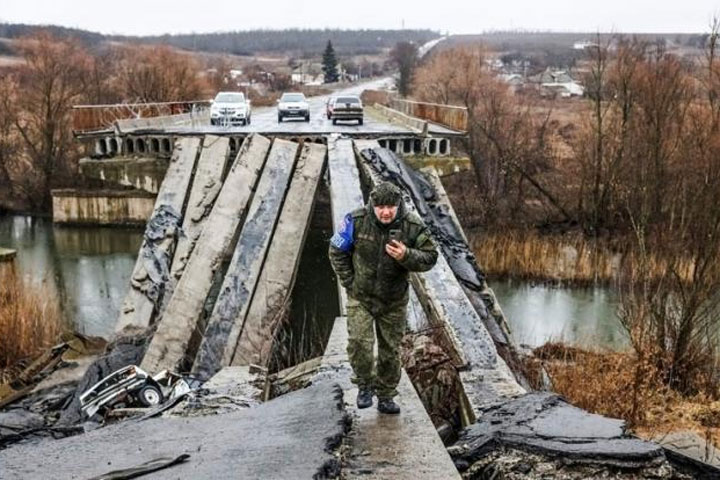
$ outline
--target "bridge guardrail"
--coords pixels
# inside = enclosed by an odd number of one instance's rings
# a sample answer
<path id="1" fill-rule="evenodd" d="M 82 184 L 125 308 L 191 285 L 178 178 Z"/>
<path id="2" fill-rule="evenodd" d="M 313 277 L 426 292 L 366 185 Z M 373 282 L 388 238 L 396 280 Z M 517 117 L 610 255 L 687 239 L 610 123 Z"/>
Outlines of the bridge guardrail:
<path id="1" fill-rule="evenodd" d="M 83 105 L 73 106 L 72 117 L 73 133 L 81 134 L 110 129 L 117 121 L 122 120 L 148 118 L 191 113 L 210 107 L 210 101 L 184 101 L 178 102 L 135 103 L 103 105 Z"/>
<path id="2" fill-rule="evenodd" d="M 368 105 L 376 104 L 380 104 L 388 107 L 410 116 L 433 122 L 459 131 L 466 132 L 468 127 L 468 115 L 467 108 L 460 106 L 449 105 L 415 101 L 398 98 L 396 95 L 390 92 L 377 90 L 365 90 L 361 97 L 364 103 Z"/>

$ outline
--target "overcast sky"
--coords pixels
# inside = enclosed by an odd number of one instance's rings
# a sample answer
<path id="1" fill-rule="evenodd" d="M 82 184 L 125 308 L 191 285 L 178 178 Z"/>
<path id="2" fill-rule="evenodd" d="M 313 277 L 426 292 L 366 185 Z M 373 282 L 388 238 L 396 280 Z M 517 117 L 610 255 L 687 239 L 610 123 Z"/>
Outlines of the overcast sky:
<path id="1" fill-rule="evenodd" d="M 261 28 L 401 28 L 427 28 L 454 33 L 477 33 L 489 30 L 530 29 L 565 31 L 663 32 L 706 32 L 711 16 L 720 11 L 720 0 L 456 0 L 417 1 L 397 0 L 371 0 L 345 1 L 262 0 L 256 1 L 226 0 L 117 0 L 113 2 L 98 0 L 0 0 L 0 22 L 43 24 L 54 24 L 102 32 L 138 35 L 172 33 L 207 32 Z"/>

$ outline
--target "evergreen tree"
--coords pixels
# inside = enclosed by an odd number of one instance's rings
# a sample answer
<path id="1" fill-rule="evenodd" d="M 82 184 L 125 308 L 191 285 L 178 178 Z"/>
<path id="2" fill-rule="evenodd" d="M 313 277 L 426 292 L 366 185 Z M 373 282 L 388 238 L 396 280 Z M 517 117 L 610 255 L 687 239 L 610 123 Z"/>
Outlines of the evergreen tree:
<path id="1" fill-rule="evenodd" d="M 333 83 L 338 81 L 337 59 L 336 58 L 334 49 L 330 40 L 329 39 L 326 48 L 323 55 L 322 63 L 322 67 L 324 75 L 324 79 L 325 83 Z"/>

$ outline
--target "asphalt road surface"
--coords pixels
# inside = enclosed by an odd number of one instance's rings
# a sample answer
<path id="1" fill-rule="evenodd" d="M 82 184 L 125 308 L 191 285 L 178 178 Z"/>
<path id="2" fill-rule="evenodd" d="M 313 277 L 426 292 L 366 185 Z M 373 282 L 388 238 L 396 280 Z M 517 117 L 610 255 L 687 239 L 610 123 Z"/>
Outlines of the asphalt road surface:
<path id="1" fill-rule="evenodd" d="M 246 126 L 236 125 L 215 126 L 211 125 L 207 114 L 198 115 L 193 119 L 174 124 L 160 123 L 156 126 L 146 125 L 135 127 L 124 126 L 121 133 L 144 133 L 160 131 L 169 134 L 208 134 L 225 135 L 255 133 L 293 135 L 345 134 L 352 135 L 382 135 L 386 134 L 401 135 L 416 135 L 416 131 L 397 123 L 391 123 L 383 118 L 370 115 L 366 107 L 363 126 L 354 121 L 343 121 L 335 125 L 326 117 L 326 102 L 330 96 L 351 95 L 360 95 L 364 90 L 387 89 L 394 81 L 390 78 L 383 78 L 337 90 L 328 95 L 309 97 L 310 121 L 306 122 L 302 119 L 286 119 L 282 122 L 278 122 L 277 107 L 259 107 L 252 110 L 251 124 Z M 442 126 L 430 123 L 429 128 L 430 133 L 440 135 L 456 135 L 460 133 Z"/>
<path id="2" fill-rule="evenodd" d="M 326 117 L 326 103 L 329 97 L 349 94 L 360 95 L 364 89 L 383 89 L 392 84 L 392 79 L 386 78 L 353 86 L 346 89 L 339 90 L 330 95 L 307 97 L 310 109 L 310 121 L 306 122 L 302 119 L 287 118 L 282 123 L 278 122 L 276 107 L 261 107 L 253 109 L 250 126 L 208 126 L 202 130 L 207 133 L 218 132 L 252 132 L 275 133 L 324 133 L 328 132 L 349 133 L 398 132 L 406 129 L 409 134 L 410 130 L 397 125 L 379 121 L 366 114 L 362 126 L 358 125 L 356 121 L 341 122 L 335 125 Z"/>

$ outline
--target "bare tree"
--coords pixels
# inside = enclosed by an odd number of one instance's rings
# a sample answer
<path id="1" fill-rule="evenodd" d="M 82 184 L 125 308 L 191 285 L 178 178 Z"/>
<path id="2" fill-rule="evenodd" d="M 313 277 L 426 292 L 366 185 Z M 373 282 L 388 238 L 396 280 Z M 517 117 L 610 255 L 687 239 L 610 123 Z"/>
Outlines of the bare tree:
<path id="1" fill-rule="evenodd" d="M 403 96 L 407 96 L 410 92 L 413 74 L 418 60 L 418 47 L 415 43 L 402 41 L 397 43 L 390 53 L 391 58 L 399 70 L 400 77 L 398 87 L 399 93 Z"/>
<path id="2" fill-rule="evenodd" d="M 718 65 L 718 52 L 720 36 L 720 17 L 714 16 L 711 22 L 709 34 L 705 51 L 706 53 L 706 60 L 705 77 L 700 79 L 704 84 L 705 89 L 707 93 L 707 99 L 711 109 L 713 130 L 717 130 L 720 123 L 720 65 Z"/>
<path id="3" fill-rule="evenodd" d="M 633 347 L 640 358 L 647 358 L 668 385 L 684 393 L 692 393 L 713 382 L 717 371 L 718 329 L 720 325 L 720 217 L 720 138 L 715 119 L 717 114 L 712 83 L 703 83 L 703 89 L 692 88 L 690 72 L 673 56 L 666 54 L 661 46 L 655 46 L 642 57 L 636 57 L 636 73 L 631 84 L 636 103 L 628 149 L 630 158 L 623 184 L 626 214 L 631 224 L 637 261 L 626 271 L 621 306 L 621 320 L 629 332 Z M 713 62 L 713 53 L 708 53 L 708 61 Z"/>
<path id="4" fill-rule="evenodd" d="M 5 74 L 0 79 L 0 188 L 11 197 L 14 189 L 11 175 L 12 169 L 12 162 L 17 159 L 18 144 L 14 127 L 16 119 L 16 98 L 17 86 L 14 78 L 9 74 Z"/>
<path id="5" fill-rule="evenodd" d="M 122 94 L 125 101 L 132 102 L 158 102 L 196 100 L 204 97 L 208 88 L 198 74 L 200 68 L 189 55 L 177 52 L 168 47 L 160 47 L 126 47 L 120 51 L 119 69 L 117 76 L 119 90 Z"/>
<path id="6" fill-rule="evenodd" d="M 50 190 L 54 181 L 60 181 L 74 171 L 75 147 L 70 129 L 70 111 L 73 104 L 83 95 L 90 62 L 89 56 L 78 43 L 72 40 L 57 41 L 46 33 L 22 40 L 19 47 L 27 64 L 19 71 L 23 94 L 18 96 L 18 113 L 13 122 L 22 140 L 25 155 L 31 166 L 28 172 L 33 175 L 25 178 L 26 194 L 35 208 L 46 210 L 51 204 Z"/>
<path id="7" fill-rule="evenodd" d="M 533 113 L 533 105 L 513 95 L 506 84 L 489 72 L 485 62 L 486 52 L 482 47 L 458 47 L 433 56 L 418 69 L 414 83 L 414 96 L 427 101 L 464 106 L 468 112 L 468 134 L 465 140 L 466 149 L 472 161 L 476 178 L 483 200 L 485 221 L 493 221 L 500 213 L 499 204 L 514 196 L 514 211 L 518 211 L 524 201 L 522 185 L 527 182 L 566 220 L 571 216 L 556 197 L 538 178 L 538 174 L 550 167 L 552 152 L 549 145 L 551 112 L 539 116 Z"/>

